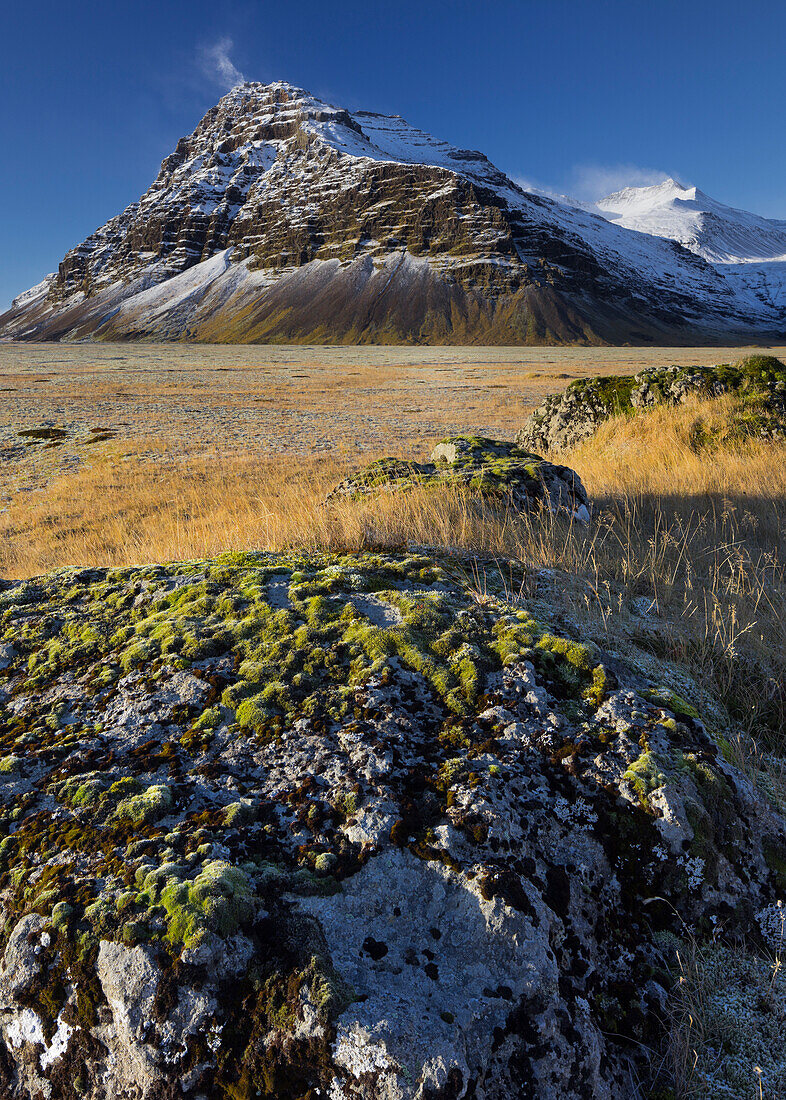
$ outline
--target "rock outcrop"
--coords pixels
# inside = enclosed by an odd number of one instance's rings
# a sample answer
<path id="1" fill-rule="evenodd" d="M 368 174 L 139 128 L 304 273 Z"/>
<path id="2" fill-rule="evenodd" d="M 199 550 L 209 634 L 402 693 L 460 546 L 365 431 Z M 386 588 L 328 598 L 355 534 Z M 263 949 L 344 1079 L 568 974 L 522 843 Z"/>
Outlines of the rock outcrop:
<path id="1" fill-rule="evenodd" d="M 786 365 L 773 356 L 753 355 L 731 365 L 649 368 L 631 377 L 613 376 L 576 380 L 561 394 L 549 395 L 531 415 L 515 437 L 519 447 L 542 451 L 566 450 L 593 436 L 601 422 L 615 415 L 633 415 L 638 411 L 657 406 L 682 404 L 690 400 L 705 399 L 731 394 L 741 398 L 740 408 L 733 414 L 728 432 L 739 437 L 782 438 L 786 435 Z"/>
<path id="2" fill-rule="evenodd" d="M 243 83 L 224 96 L 162 162 L 160 173 L 146 193 L 65 255 L 57 272 L 17 298 L 0 320 L 0 339 L 183 339 L 225 342 L 535 344 L 552 343 L 746 341 L 779 338 L 786 330 L 782 302 L 725 276 L 724 271 L 676 244 L 611 224 L 598 215 L 521 189 L 479 152 L 455 148 L 395 117 L 334 107 L 287 83 Z"/>
<path id="3" fill-rule="evenodd" d="M 346 557 L 246 555 L 133 569 L 66 571 L 5 587 L 0 599 L 4 659 L 0 682 L 0 898 L 3 956 L 0 971 L 0 1086 L 4 1095 L 29 1098 L 251 1097 L 356 1100 L 549 1098 L 631 1100 L 637 1065 L 657 1043 L 670 981 L 662 939 L 689 928 L 759 938 L 786 882 L 786 822 L 726 760 L 718 739 L 666 673 L 665 684 L 644 670 L 631 650 L 623 661 L 550 625 L 533 576 L 529 603 L 509 602 L 490 562 L 473 561 L 484 591 L 467 582 L 468 563 L 414 554 Z"/>
<path id="4" fill-rule="evenodd" d="M 400 492 L 419 486 L 434 489 L 461 487 L 488 500 L 496 500 L 519 511 L 531 513 L 543 508 L 580 523 L 589 523 L 590 503 L 581 480 L 573 470 L 549 462 L 511 443 L 473 436 L 452 436 L 441 441 L 432 451 L 430 463 L 390 458 L 376 460 L 343 481 L 327 495 L 326 503 L 382 492 Z"/>

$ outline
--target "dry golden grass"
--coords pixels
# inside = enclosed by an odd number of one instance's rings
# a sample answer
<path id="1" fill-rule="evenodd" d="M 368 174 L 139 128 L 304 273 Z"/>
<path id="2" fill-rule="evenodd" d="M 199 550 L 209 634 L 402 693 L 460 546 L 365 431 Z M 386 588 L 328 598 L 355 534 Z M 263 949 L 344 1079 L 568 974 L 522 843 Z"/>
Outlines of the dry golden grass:
<path id="1" fill-rule="evenodd" d="M 36 491 L 58 474 L 95 461 L 94 428 L 114 432 L 117 443 L 131 453 L 147 451 L 172 457 L 217 452 L 233 455 L 322 452 L 343 446 L 355 453 L 408 453 L 423 440 L 465 430 L 509 440 L 539 400 L 574 378 L 624 373 L 670 364 L 706 364 L 737 359 L 743 350 L 730 348 L 312 347 L 163 344 L 0 344 L 0 509 L 28 490 Z M 23 445 L 19 433 L 53 425 L 67 432 L 60 446 L 49 450 Z"/>
<path id="2" fill-rule="evenodd" d="M 667 626 L 658 641 L 662 654 L 683 664 L 728 706 L 743 730 L 769 747 L 786 748 L 786 443 L 723 440 L 715 447 L 694 448 L 697 435 L 716 433 L 723 438 L 735 400 L 726 398 L 680 408 L 655 410 L 645 416 L 610 422 L 591 440 L 565 459 L 578 470 L 602 513 L 592 535 L 599 582 L 621 585 L 626 595 L 638 592 L 652 600 Z M 750 754 L 737 752 L 741 762 Z"/>
<path id="3" fill-rule="evenodd" d="M 721 432 L 731 412 L 731 398 L 716 401 L 607 423 L 593 440 L 560 459 L 579 471 L 596 506 L 590 528 L 568 527 L 548 515 L 525 517 L 487 506 L 461 492 L 386 494 L 325 509 L 321 503 L 327 491 L 359 461 L 356 454 L 334 450 L 328 455 L 264 457 L 247 454 L 172 457 L 165 448 L 148 457 L 111 453 L 70 475 L 55 478 L 41 493 L 14 502 L 0 517 L 0 576 L 24 577 L 62 566 L 113 565 L 202 557 L 233 549 L 346 549 L 411 545 L 462 548 L 490 558 L 514 559 L 533 569 L 559 569 L 562 579 L 553 591 L 560 610 L 583 628 L 614 640 L 626 636 L 686 665 L 704 687 L 728 706 L 744 733 L 760 739 L 763 748 L 780 747 L 786 718 L 786 545 L 786 444 L 751 442 L 696 450 L 697 425 Z M 630 609 L 637 596 L 652 603 L 656 631 Z M 429 445 L 423 439 L 412 447 L 421 456 Z"/>

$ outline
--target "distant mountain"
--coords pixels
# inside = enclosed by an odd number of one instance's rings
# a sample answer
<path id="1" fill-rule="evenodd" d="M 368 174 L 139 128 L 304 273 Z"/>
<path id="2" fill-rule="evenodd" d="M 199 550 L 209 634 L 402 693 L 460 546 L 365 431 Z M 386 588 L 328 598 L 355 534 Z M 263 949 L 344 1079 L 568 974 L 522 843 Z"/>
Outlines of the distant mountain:
<path id="1" fill-rule="evenodd" d="M 786 309 L 779 298 L 715 265 L 694 248 L 609 221 L 612 209 L 594 212 L 522 190 L 478 152 L 458 149 L 413 127 L 400 118 L 336 108 L 291 85 L 246 83 L 235 88 L 205 115 L 192 134 L 181 139 L 147 192 L 65 256 L 57 272 L 18 298 L 0 320 L 0 339 L 181 339 L 246 342 L 449 343 L 754 342 L 786 339 Z"/>
<path id="2" fill-rule="evenodd" d="M 599 201 L 596 206 L 607 219 L 626 228 L 677 241 L 691 251 L 712 263 L 731 264 L 777 260 L 786 261 L 786 221 L 771 220 L 719 203 L 695 187 L 685 187 L 670 178 L 654 186 L 623 189 Z"/>

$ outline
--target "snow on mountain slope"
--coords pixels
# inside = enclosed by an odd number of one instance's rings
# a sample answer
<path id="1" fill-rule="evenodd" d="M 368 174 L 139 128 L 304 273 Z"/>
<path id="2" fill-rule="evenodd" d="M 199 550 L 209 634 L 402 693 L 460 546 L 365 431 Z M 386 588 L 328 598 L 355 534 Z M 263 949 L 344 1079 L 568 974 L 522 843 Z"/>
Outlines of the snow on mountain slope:
<path id="1" fill-rule="evenodd" d="M 725 264 L 720 269 L 724 277 L 735 287 L 735 291 L 739 296 L 756 300 L 773 313 L 786 317 L 786 260 L 772 260 L 767 262 L 748 261 L 738 264 Z"/>
<path id="2" fill-rule="evenodd" d="M 673 179 L 667 179 L 657 185 L 627 188 L 606 197 L 596 204 L 600 212 L 611 221 L 626 228 L 677 241 L 693 252 L 712 263 L 735 264 L 773 260 L 786 260 L 786 221 L 771 220 L 721 204 L 695 187 L 684 187 Z"/>
<path id="3" fill-rule="evenodd" d="M 697 236 L 684 222 L 684 200 L 622 193 L 614 198 L 621 209 L 592 211 L 520 189 L 481 153 L 450 146 L 399 118 L 333 107 L 291 84 L 240 84 L 209 110 L 191 135 L 180 139 L 147 192 L 65 256 L 56 274 L 17 299 L 0 320 L 0 339 L 158 338 L 162 339 L 499 343 L 752 341 L 786 332 L 786 307 L 770 276 L 723 272 L 698 250 L 663 237 Z M 672 210 L 672 233 L 633 231 L 624 220 L 664 206 Z M 683 220 L 674 231 L 675 209 Z"/>

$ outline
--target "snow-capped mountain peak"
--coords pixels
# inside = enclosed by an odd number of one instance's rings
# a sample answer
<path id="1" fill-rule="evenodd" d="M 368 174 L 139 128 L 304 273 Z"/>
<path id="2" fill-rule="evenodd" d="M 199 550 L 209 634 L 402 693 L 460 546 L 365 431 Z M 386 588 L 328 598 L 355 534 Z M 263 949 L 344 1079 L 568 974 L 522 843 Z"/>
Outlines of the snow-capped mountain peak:
<path id="1" fill-rule="evenodd" d="M 596 205 L 600 213 L 609 220 L 630 229 L 674 240 L 710 262 L 718 264 L 737 264 L 786 259 L 786 221 L 771 220 L 720 203 L 694 186 L 685 186 L 670 177 L 651 186 L 625 188 L 600 200 Z"/>
<path id="2" fill-rule="evenodd" d="M 65 255 L 56 275 L 17 299 L 0 321 L 0 339 L 61 339 L 142 337 L 234 341 L 507 343 L 632 342 L 750 339 L 784 332 L 786 312 L 776 294 L 722 273 L 704 252 L 707 220 L 723 207 L 671 179 L 649 189 L 626 189 L 593 210 L 523 190 L 479 152 L 454 147 L 399 117 L 335 106 L 288 82 L 238 84 L 207 112 L 190 135 L 180 138 L 147 192 Z"/>
<path id="3" fill-rule="evenodd" d="M 678 201 L 683 202 L 696 201 L 697 188 L 684 185 L 672 177 L 668 177 L 656 184 L 641 186 L 629 186 L 611 194 L 599 201 L 598 205 L 610 212 L 622 212 L 628 209 L 648 208 L 654 206 Z"/>

